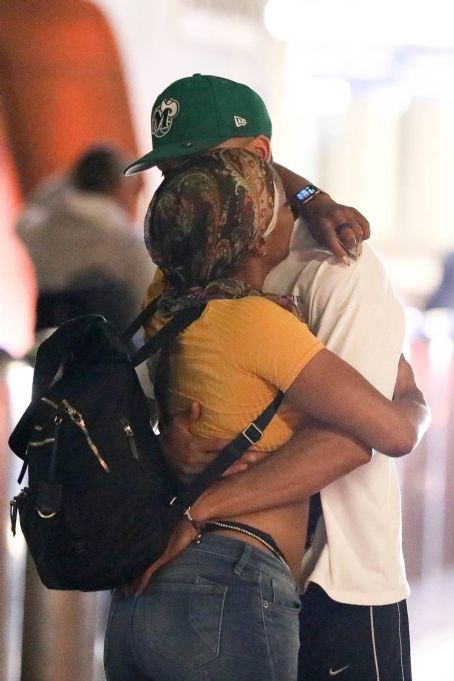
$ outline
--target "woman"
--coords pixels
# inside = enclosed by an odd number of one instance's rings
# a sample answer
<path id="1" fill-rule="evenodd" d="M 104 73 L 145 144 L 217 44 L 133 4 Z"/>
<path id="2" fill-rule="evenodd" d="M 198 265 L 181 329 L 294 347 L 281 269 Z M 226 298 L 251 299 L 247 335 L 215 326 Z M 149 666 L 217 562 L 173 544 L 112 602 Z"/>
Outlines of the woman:
<path id="1" fill-rule="evenodd" d="M 414 446 L 422 405 L 410 401 L 390 403 L 352 369 L 328 351 L 299 320 L 289 299 L 263 295 L 261 290 L 265 276 L 287 254 L 293 219 L 269 165 L 247 151 L 219 150 L 193 160 L 168 175 L 157 192 L 145 220 L 149 252 L 166 276 L 169 286 L 160 303 L 156 325 L 183 307 L 206 302 L 205 312 L 171 345 L 166 372 L 166 407 L 173 411 L 186 408 L 194 399 L 202 405 L 201 419 L 194 425 L 194 433 L 207 437 L 235 437 L 271 400 L 278 390 L 284 391 L 287 398 L 265 432 L 257 448 L 273 452 L 307 421 L 309 416 L 350 431 L 369 446 L 396 455 Z M 201 537 L 156 574 L 138 600 L 119 594 L 114 595 L 106 637 L 106 668 L 108 681 L 191 679 L 293 681 L 297 676 L 299 598 L 295 582 L 304 549 L 304 529 L 307 517 L 307 500 L 264 511 L 233 516 L 230 523 L 216 524 L 194 529 L 191 525 L 191 510 L 175 535 L 166 556 L 149 570 L 147 578 L 201 530 Z"/>

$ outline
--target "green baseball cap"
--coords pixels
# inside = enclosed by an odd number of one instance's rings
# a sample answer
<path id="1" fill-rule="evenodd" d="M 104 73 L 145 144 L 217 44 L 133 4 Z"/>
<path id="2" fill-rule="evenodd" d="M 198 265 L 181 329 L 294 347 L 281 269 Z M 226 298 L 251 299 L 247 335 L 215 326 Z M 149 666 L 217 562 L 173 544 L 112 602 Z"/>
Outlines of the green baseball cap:
<path id="1" fill-rule="evenodd" d="M 260 96 L 246 85 L 216 76 L 196 74 L 191 77 L 180 79 L 168 86 L 157 98 L 152 109 L 151 124 L 153 150 L 136 160 L 125 169 L 124 174 L 131 175 L 150 168 L 162 161 L 192 155 L 211 148 L 233 137 L 251 137 L 263 134 L 270 138 L 272 131 L 271 121 L 265 105 Z"/>

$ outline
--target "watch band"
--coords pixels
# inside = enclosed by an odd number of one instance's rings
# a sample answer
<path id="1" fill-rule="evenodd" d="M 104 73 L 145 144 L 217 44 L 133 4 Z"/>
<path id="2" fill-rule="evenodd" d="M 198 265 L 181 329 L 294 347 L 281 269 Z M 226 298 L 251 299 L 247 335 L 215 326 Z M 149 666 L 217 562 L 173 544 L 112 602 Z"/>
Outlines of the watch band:
<path id="1" fill-rule="evenodd" d="M 308 184 L 297 192 L 294 196 L 296 202 L 301 205 L 309 201 L 315 196 L 321 192 L 319 188 L 312 184 Z"/>
<path id="2" fill-rule="evenodd" d="M 299 211 L 301 207 L 312 199 L 319 194 L 324 192 L 313 184 L 309 184 L 297 191 L 289 202 L 290 206 L 295 217 L 295 220 L 299 215 Z"/>

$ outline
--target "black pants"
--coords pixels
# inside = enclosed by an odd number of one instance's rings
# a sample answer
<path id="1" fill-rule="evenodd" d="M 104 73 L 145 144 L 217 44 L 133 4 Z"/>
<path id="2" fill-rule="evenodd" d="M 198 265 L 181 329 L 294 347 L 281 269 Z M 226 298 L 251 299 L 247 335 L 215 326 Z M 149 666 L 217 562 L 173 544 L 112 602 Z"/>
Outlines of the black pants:
<path id="1" fill-rule="evenodd" d="M 299 666 L 299 681 L 326 681 L 331 678 L 340 681 L 411 681 L 410 642 L 406 601 L 384 606 L 367 606 L 349 605 L 333 601 L 317 584 L 310 584 L 302 598 L 302 609 L 300 617 L 301 644 Z"/>

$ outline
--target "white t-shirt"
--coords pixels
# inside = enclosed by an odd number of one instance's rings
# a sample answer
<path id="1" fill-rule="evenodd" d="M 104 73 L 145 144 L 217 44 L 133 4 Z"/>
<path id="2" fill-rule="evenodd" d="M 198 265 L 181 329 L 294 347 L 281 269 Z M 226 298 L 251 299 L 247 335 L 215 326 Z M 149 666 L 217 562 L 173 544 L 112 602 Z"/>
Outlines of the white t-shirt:
<path id="1" fill-rule="evenodd" d="M 328 251 L 317 245 L 305 228 L 297 224 L 292 239 L 289 257 L 272 271 L 266 281 L 266 290 L 293 295 L 311 329 L 327 347 L 353 366 L 388 398 L 392 398 L 405 331 L 404 312 L 394 294 L 380 260 L 368 245 L 364 243 L 362 256 L 348 267 L 339 263 Z M 375 452 L 372 461 L 321 490 L 323 518 L 318 525 L 313 546 L 305 563 L 305 578 L 320 585 L 335 601 L 359 605 L 383 605 L 398 602 L 409 595 L 402 552 L 400 491 L 394 459 Z"/>
<path id="2" fill-rule="evenodd" d="M 134 304 L 131 314 L 131 319 L 138 312 L 154 273 L 155 268 L 141 238 L 132 230 L 128 216 L 113 197 L 97 192 L 84 192 L 63 184 L 51 185 L 38 196 L 36 202 L 31 202 L 17 224 L 17 232 L 29 252 L 35 268 L 40 292 L 56 292 L 79 286 L 85 276 L 100 273 L 115 281 L 125 284 Z"/>

